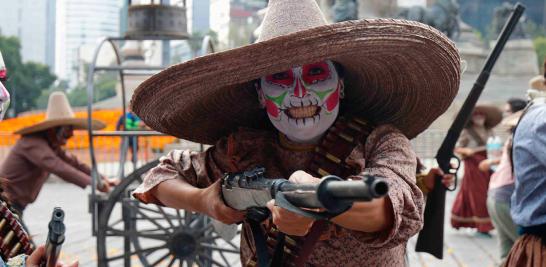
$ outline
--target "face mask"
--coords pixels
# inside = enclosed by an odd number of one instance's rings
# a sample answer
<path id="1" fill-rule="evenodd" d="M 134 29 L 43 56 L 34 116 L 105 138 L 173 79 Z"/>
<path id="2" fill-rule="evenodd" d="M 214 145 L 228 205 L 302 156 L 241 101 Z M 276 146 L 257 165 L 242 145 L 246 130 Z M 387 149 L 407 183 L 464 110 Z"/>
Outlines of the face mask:
<path id="1" fill-rule="evenodd" d="M 343 83 L 340 79 L 332 61 L 324 61 L 298 67 L 261 78 L 258 93 L 262 104 L 266 109 L 269 118 L 274 126 L 291 140 L 305 143 L 315 141 L 333 124 L 338 115 L 340 99 L 343 88 Z"/>
<path id="2" fill-rule="evenodd" d="M 1 81 L 0 84 L 0 120 L 2 120 L 8 108 L 10 101 L 10 96 L 7 90 L 3 85 Z"/>
<path id="3" fill-rule="evenodd" d="M 475 115 L 472 117 L 472 121 L 474 125 L 480 126 L 484 126 L 486 118 L 484 117 L 486 116 L 480 115 Z"/>

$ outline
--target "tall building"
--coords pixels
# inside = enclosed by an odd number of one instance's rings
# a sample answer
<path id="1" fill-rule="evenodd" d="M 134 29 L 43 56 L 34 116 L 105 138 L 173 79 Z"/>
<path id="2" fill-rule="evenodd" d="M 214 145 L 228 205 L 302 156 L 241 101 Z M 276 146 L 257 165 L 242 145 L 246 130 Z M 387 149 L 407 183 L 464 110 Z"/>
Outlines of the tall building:
<path id="1" fill-rule="evenodd" d="M 120 16 L 121 0 L 58 0 L 57 13 L 57 31 L 56 54 L 56 73 L 60 79 L 64 79 L 69 81 L 70 85 L 74 86 L 81 77 L 78 77 L 80 64 L 82 60 L 79 56 L 86 53 L 79 50 L 82 49 L 87 49 L 94 46 L 100 38 L 107 36 L 120 36 L 119 24 Z"/>
<path id="2" fill-rule="evenodd" d="M 16 1 L 10 0 L 0 0 L 0 33 L 5 36 L 15 36 L 19 38 L 22 47 L 21 52 L 23 61 L 32 61 L 48 65 L 53 70 L 55 63 L 55 29 L 56 11 L 55 13 L 56 0 L 43 0 L 39 1 L 31 0 L 20 0 Z"/>
<path id="3" fill-rule="evenodd" d="M 210 29 L 210 0 L 188 0 L 188 7 L 191 11 L 187 14 L 192 18 L 188 17 L 189 30 L 193 33 L 198 32 L 207 33 Z"/>

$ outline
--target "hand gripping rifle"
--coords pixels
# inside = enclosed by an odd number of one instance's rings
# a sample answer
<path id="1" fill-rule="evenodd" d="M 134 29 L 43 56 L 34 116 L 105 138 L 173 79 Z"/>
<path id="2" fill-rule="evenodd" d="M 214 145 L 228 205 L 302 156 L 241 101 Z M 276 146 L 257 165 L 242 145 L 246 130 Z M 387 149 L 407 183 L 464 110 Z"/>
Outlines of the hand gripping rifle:
<path id="1" fill-rule="evenodd" d="M 277 237 L 277 244 L 270 262 L 265 238 L 259 224 L 270 216 L 270 212 L 266 207 L 267 202 L 274 199 L 276 205 L 297 214 L 317 220 L 330 219 L 350 209 L 354 202 L 368 201 L 385 196 L 388 191 L 388 185 L 384 179 L 364 174 L 363 180 L 351 180 L 347 181 L 333 175 L 324 176 L 318 184 L 296 184 L 282 178 L 276 179 L 269 179 L 265 177 L 265 168 L 258 167 L 249 171 L 238 173 L 226 174 L 223 179 L 222 188 L 222 195 L 225 203 L 233 209 L 246 211 L 246 217 L 253 234 L 258 261 L 258 266 L 262 267 L 271 266 L 281 266 L 283 252 L 284 234 L 280 233 Z"/>
<path id="2" fill-rule="evenodd" d="M 513 12 L 499 36 L 495 46 L 488 57 L 482 70 L 462 107 L 458 113 L 436 155 L 437 163 L 444 173 L 456 174 L 458 166 L 454 168 L 450 165 L 452 160 L 456 160 L 460 164 L 460 160 L 454 156 L 453 152 L 457 141 L 464 127 L 469 120 L 479 97 L 483 90 L 495 63 L 514 29 L 525 9 L 522 4 L 518 3 L 514 6 Z M 424 226 L 419 235 L 416 246 L 416 252 L 428 252 L 441 260 L 443 257 L 444 215 L 445 209 L 445 200 L 446 190 L 452 191 L 456 188 L 450 189 L 446 189 L 441 182 L 441 177 L 436 177 L 435 182 L 434 189 L 428 194 L 426 204 L 424 216 Z M 455 178 L 455 188 L 457 184 L 457 180 Z"/>
<path id="3" fill-rule="evenodd" d="M 60 253 L 62 245 L 65 239 L 64 212 L 60 207 L 55 207 L 52 216 L 48 226 L 49 230 L 46 243 L 45 251 L 45 258 L 40 267 L 55 267 L 59 258 Z"/>
<path id="4" fill-rule="evenodd" d="M 222 196 L 227 205 L 237 210 L 246 210 L 253 214 L 257 213 L 264 216 L 260 221 L 266 220 L 269 214 L 265 204 L 274 198 L 276 205 L 298 214 L 315 219 L 326 219 L 331 218 L 349 209 L 354 202 L 368 201 L 385 196 L 388 191 L 388 185 L 384 179 L 366 175 L 363 180 L 343 180 L 337 176 L 329 175 L 322 178 L 319 184 L 296 184 L 282 178 L 278 179 L 269 179 L 264 176 L 265 168 L 258 167 L 250 171 L 240 173 L 226 174 L 222 184 Z M 322 209 L 323 211 L 313 211 L 309 209 Z"/>

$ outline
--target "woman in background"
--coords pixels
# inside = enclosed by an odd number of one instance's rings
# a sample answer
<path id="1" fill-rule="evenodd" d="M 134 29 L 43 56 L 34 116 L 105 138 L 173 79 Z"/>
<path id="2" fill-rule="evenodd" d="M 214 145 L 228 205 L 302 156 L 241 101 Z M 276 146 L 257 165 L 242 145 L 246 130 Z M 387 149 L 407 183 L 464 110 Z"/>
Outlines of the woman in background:
<path id="1" fill-rule="evenodd" d="M 467 126 L 462 133 L 457 146 L 455 152 L 460 155 L 464 163 L 464 175 L 452 209 L 451 225 L 456 229 L 463 227 L 470 228 L 476 228 L 478 233 L 489 236 L 489 233 L 493 228 L 486 206 L 487 193 L 490 177 L 490 171 L 484 172 L 480 171 L 478 167 L 480 162 L 486 159 L 486 145 L 487 139 L 493 135 L 492 128 L 496 126 L 502 119 L 502 114 L 501 110 L 493 106 L 485 105 L 478 105 L 475 109 L 471 118 Z"/>

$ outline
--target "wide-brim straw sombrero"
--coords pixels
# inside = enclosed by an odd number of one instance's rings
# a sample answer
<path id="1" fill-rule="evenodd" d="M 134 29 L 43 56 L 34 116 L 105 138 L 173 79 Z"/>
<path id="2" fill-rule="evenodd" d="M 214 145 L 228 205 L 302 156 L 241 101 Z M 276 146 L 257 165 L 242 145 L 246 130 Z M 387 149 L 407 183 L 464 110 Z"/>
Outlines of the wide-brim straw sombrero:
<path id="1" fill-rule="evenodd" d="M 479 104 L 475 107 L 474 111 L 475 113 L 477 112 L 485 114 L 485 121 L 484 126 L 489 129 L 493 128 L 499 124 L 502 120 L 503 119 L 503 115 L 501 109 L 495 106 L 487 104 Z"/>
<path id="2" fill-rule="evenodd" d="M 49 97 L 45 120 L 36 124 L 15 131 L 15 134 L 25 135 L 42 131 L 55 127 L 62 126 L 73 126 L 75 130 L 81 130 L 88 129 L 89 126 L 86 118 L 76 118 L 65 94 L 61 92 L 54 92 Z M 105 124 L 97 120 L 92 120 L 92 124 L 91 126 L 93 130 L 99 130 L 105 127 Z"/>
<path id="3" fill-rule="evenodd" d="M 458 91 L 460 79 L 460 57 L 453 43 L 444 35 L 431 27 L 417 22 L 391 19 L 377 19 L 342 22 L 328 25 L 315 0 L 270 0 L 260 36 L 256 43 L 242 47 L 201 57 L 169 68 L 143 82 L 137 89 L 131 101 L 132 110 L 151 128 L 170 135 L 200 143 L 211 144 L 240 127 L 261 128 L 272 128 L 265 112 L 260 107 L 253 83 L 255 79 L 291 68 L 328 59 L 340 63 L 345 69 L 345 98 L 342 103 L 342 115 L 362 116 L 377 124 L 392 123 L 409 138 L 413 138 L 425 129 L 448 108 Z"/>

